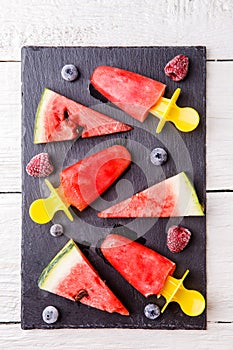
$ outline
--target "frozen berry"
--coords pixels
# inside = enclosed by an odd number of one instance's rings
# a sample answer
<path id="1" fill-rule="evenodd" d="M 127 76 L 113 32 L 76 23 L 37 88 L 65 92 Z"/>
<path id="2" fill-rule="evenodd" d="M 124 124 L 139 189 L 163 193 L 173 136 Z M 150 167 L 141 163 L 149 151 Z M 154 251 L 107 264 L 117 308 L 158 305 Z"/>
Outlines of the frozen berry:
<path id="1" fill-rule="evenodd" d="M 49 155 L 46 153 L 40 153 L 33 157 L 27 165 L 26 168 L 27 173 L 31 176 L 36 177 L 44 177 L 48 176 L 53 172 L 54 168 L 52 164 L 49 159 Z"/>
<path id="2" fill-rule="evenodd" d="M 79 74 L 77 67 L 72 64 L 67 64 L 62 68 L 61 73 L 62 78 L 67 81 L 73 81 L 77 79 Z"/>
<path id="3" fill-rule="evenodd" d="M 187 57 L 183 55 L 179 55 L 175 57 L 170 61 L 168 62 L 164 69 L 165 74 L 170 77 L 173 81 L 179 81 L 183 80 L 186 76 L 188 72 L 189 61 L 188 57 Z"/>
<path id="4" fill-rule="evenodd" d="M 144 309 L 144 313 L 147 318 L 153 320 L 159 317 L 160 315 L 160 310 L 159 306 L 156 305 L 151 303 L 152 304 L 147 304 Z"/>
<path id="5" fill-rule="evenodd" d="M 150 159 L 153 164 L 159 166 L 164 164 L 167 160 L 167 152 L 162 148 L 157 148 L 153 149 L 150 155 Z"/>
<path id="6" fill-rule="evenodd" d="M 63 226 L 59 224 L 55 224 L 51 226 L 50 230 L 50 234 L 55 237 L 58 237 L 62 235 L 63 233 Z"/>
<path id="7" fill-rule="evenodd" d="M 43 321 L 49 324 L 55 323 L 57 321 L 59 314 L 57 309 L 53 306 L 47 306 L 43 311 L 42 315 Z"/>
<path id="8" fill-rule="evenodd" d="M 187 245 L 189 241 L 191 236 L 191 232 L 188 229 L 181 226 L 171 226 L 168 231 L 167 238 L 167 246 L 169 250 L 173 253 L 177 253 L 182 251 Z"/>

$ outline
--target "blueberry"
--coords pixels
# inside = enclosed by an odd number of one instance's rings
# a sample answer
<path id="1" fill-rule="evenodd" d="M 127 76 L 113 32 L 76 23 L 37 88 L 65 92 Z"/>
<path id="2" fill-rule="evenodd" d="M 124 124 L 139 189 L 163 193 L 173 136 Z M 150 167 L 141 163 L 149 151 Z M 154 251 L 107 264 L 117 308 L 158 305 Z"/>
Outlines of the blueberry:
<path id="1" fill-rule="evenodd" d="M 63 233 L 63 226 L 59 224 L 55 224 L 51 226 L 50 230 L 50 234 L 55 237 L 58 237 L 62 235 Z"/>
<path id="2" fill-rule="evenodd" d="M 157 148 L 153 149 L 150 155 L 150 159 L 153 164 L 157 166 L 163 165 L 167 160 L 167 152 L 162 148 Z"/>
<path id="3" fill-rule="evenodd" d="M 147 318 L 153 320 L 159 317 L 160 315 L 160 310 L 159 306 L 158 306 L 154 304 L 147 304 L 144 309 L 144 313 Z"/>
<path id="4" fill-rule="evenodd" d="M 77 79 L 79 74 L 77 67 L 72 64 L 67 64 L 62 68 L 61 73 L 62 78 L 67 81 L 73 81 Z"/>
<path id="5" fill-rule="evenodd" d="M 43 311 L 42 315 L 43 321 L 49 324 L 55 323 L 57 321 L 59 314 L 57 309 L 53 306 L 47 306 Z"/>

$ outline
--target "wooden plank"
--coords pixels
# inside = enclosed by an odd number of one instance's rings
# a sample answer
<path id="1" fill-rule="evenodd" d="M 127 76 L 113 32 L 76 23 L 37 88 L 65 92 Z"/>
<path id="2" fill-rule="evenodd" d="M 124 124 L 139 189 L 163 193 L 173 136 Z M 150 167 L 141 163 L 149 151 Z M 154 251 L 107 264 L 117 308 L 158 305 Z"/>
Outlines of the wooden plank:
<path id="1" fill-rule="evenodd" d="M 232 206 L 233 193 L 209 193 L 207 196 L 207 276 L 208 314 L 207 316 L 209 321 L 218 321 L 233 322 L 233 304 L 232 299 L 233 289 L 231 269 L 233 267 L 232 250 L 233 239 L 231 225 L 231 221 L 233 205 Z"/>
<path id="2" fill-rule="evenodd" d="M 16 105 L 12 105 L 10 108 L 12 115 L 9 116 L 9 107 L 0 105 L 1 122 L 0 135 L 0 148 L 1 160 L 0 169 L 1 177 L 0 192 L 14 192 L 21 191 L 21 140 L 20 133 L 21 125 L 20 127 L 21 122 L 20 107 Z"/>
<path id="3" fill-rule="evenodd" d="M 11 106 L 15 106 L 19 107 L 21 103 L 21 62 L 0 62 L 0 91 L 1 95 L 0 104 L 1 108 L 5 107 L 9 109 Z M 8 114 L 12 119 L 8 119 L 13 122 L 15 121 L 14 113 L 14 109 L 13 111 Z"/>
<path id="4" fill-rule="evenodd" d="M 1 350 L 46 350 L 50 349 L 63 350 L 69 350 L 72 346 L 77 350 L 89 349 L 102 350 L 113 350 L 117 349 L 126 350 L 132 349 L 137 350 L 146 349 L 150 350 L 159 349 L 168 350 L 172 349 L 187 350 L 187 344 L 190 350 L 202 349 L 203 350 L 215 349 L 222 350 L 232 350 L 233 339 L 232 324 L 222 324 L 210 323 L 208 326 L 208 331 L 193 331 L 185 330 L 161 332 L 148 330 L 122 330 L 107 329 L 77 330 L 73 329 L 65 330 L 51 330 L 46 332 L 42 330 L 26 331 L 22 331 L 19 325 L 0 325 L 0 346 Z"/>
<path id="5" fill-rule="evenodd" d="M 73 0 L 62 1 L 58 0 L 49 1 L 26 0 L 19 2 L 10 1 L 7 6 L 2 6 L 0 17 L 0 60 L 20 60 L 20 47 L 32 44 L 54 46 L 75 46 L 79 45 L 94 46 L 109 46 L 113 45 L 127 46 L 132 45 L 136 46 L 171 45 L 196 45 L 203 44 L 208 47 L 208 58 L 233 58 L 232 37 L 232 19 L 233 5 L 232 0 L 221 0 L 209 1 L 197 0 L 193 1 L 179 0 L 172 1 L 168 0 L 160 0 L 156 1 L 150 0 L 134 0 L 133 8 L 131 1 L 111 0 L 104 0 L 100 1 L 94 0 L 80 0 L 78 4 Z"/>
<path id="6" fill-rule="evenodd" d="M 0 221 L 0 243 L 1 241 L 0 250 L 0 322 L 19 321 L 20 317 L 20 262 L 21 256 L 20 251 L 21 229 L 21 215 L 20 211 L 21 201 L 21 194 L 0 194 L 0 210 L 1 214 Z"/>
<path id="7" fill-rule="evenodd" d="M 231 271 L 233 271 L 232 248 L 233 239 L 231 225 L 230 225 L 232 213 L 233 193 L 207 193 L 207 211 L 208 215 L 207 226 L 207 278 L 208 306 L 207 315 L 208 321 L 219 322 L 233 322 L 233 308 Z M 20 229 L 20 210 L 21 194 L 2 194 L 0 197 L 0 210 L 1 214 L 0 225 L 0 293 L 0 322 L 20 322 L 20 278 L 19 274 L 20 266 L 20 242 L 21 238 Z M 46 238 L 50 234 L 44 230 L 43 234 Z"/>
<path id="8" fill-rule="evenodd" d="M 0 64 L 0 113 L 1 117 L 0 140 L 0 152 L 1 156 L 0 169 L 1 177 L 0 192 L 5 192 L 12 191 L 10 192 L 21 191 L 21 116 L 21 105 L 20 107 L 21 99 L 21 76 L 20 78 L 21 67 L 20 63 L 5 62 Z"/>
<path id="9" fill-rule="evenodd" d="M 216 189 L 233 189 L 233 180 L 232 176 L 233 170 L 233 139 L 232 135 L 233 123 L 232 113 L 233 109 L 233 101 L 232 97 L 233 85 L 232 77 L 233 71 L 233 62 L 208 62 L 207 67 L 207 189 L 211 190 Z"/>
<path id="10" fill-rule="evenodd" d="M 233 82 L 231 78 L 233 74 L 233 62 L 207 62 L 207 190 L 220 189 L 233 189 L 232 175 L 233 171 L 233 155 L 232 151 L 233 145 L 232 131 L 233 121 L 232 115 L 233 105 L 233 100 L 231 96 L 233 89 Z M 0 164 L 0 173 L 3 174 L 0 185 L 0 192 L 17 191 L 21 191 L 20 166 L 20 122 L 21 118 L 20 95 L 20 63 L 4 62 L 0 62 L 0 92 L 1 96 L 0 103 L 1 120 L 0 137 L 0 149 L 2 162 Z"/>

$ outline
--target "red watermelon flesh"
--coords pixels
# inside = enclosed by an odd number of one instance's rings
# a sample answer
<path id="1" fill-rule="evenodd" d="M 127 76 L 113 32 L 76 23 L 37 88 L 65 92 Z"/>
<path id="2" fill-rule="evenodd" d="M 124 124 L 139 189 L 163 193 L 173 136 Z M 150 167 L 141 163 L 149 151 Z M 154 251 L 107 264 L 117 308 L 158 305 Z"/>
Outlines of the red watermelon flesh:
<path id="1" fill-rule="evenodd" d="M 176 267 L 176 264 L 158 253 L 144 246 L 125 237 L 114 234 L 109 234 L 102 244 L 101 249 L 104 256 L 119 273 L 137 290 L 146 297 L 154 294 L 159 295 L 163 288 L 166 281 L 167 277 L 172 275 Z"/>
<path id="2" fill-rule="evenodd" d="M 91 78 L 91 84 L 104 96 L 110 101 L 127 113 L 141 122 L 145 120 L 151 107 L 154 106 L 163 95 L 166 87 L 163 83 L 156 81 L 144 76 L 125 70 L 108 66 L 99 66 L 94 71 Z"/>
<path id="3" fill-rule="evenodd" d="M 129 315 L 128 311 L 103 281 L 90 263 L 80 250 L 73 240 L 70 240 L 65 246 L 54 258 L 43 271 L 39 279 L 38 284 L 41 289 L 45 290 L 74 301 L 78 301 L 83 304 L 105 311 L 112 313 L 113 311 L 123 315 Z"/>
<path id="4" fill-rule="evenodd" d="M 120 145 L 114 145 L 88 157 L 63 170 L 60 174 L 61 185 L 59 189 L 62 191 L 67 203 L 76 207 L 81 211 L 83 210 L 106 190 L 110 186 L 114 183 L 119 176 L 123 173 L 130 164 L 131 160 L 131 156 L 127 149 Z"/>
<path id="5" fill-rule="evenodd" d="M 37 111 L 34 134 L 34 144 L 57 141 L 72 140 L 79 136 L 84 138 L 109 134 L 131 130 L 131 127 L 96 111 L 80 104 L 48 89 L 44 89 Z M 79 129 L 84 128 L 80 135 Z"/>

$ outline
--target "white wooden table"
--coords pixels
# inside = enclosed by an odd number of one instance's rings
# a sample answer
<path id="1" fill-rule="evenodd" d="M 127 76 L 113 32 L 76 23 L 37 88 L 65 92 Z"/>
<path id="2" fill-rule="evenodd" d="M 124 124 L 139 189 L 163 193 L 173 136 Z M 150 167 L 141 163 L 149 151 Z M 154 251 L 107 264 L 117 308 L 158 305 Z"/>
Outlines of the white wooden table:
<path id="1" fill-rule="evenodd" d="M 63 350 L 72 348 L 79 349 L 186 349 L 233 349 L 233 237 L 231 220 L 233 212 L 233 97 L 233 0 L 227 0 L 128 0 L 39 0 L 0 0 L 0 110 L 1 114 L 0 141 L 0 333 L 0 350 L 23 349 L 51 349 Z M 21 223 L 20 124 L 21 124 L 20 61 L 20 48 L 24 45 L 73 45 L 118 46 L 153 45 L 207 45 L 207 216 L 208 320 L 208 331 L 168 331 L 103 329 L 91 330 L 80 329 L 44 331 L 40 330 L 22 331 L 20 327 L 20 257 Z"/>

